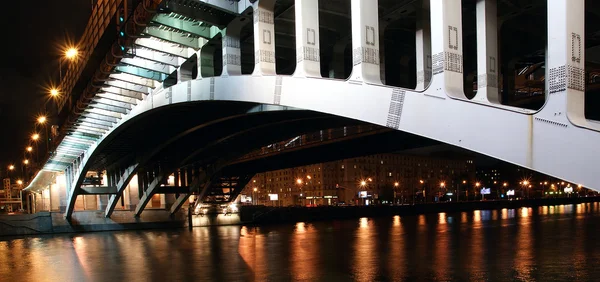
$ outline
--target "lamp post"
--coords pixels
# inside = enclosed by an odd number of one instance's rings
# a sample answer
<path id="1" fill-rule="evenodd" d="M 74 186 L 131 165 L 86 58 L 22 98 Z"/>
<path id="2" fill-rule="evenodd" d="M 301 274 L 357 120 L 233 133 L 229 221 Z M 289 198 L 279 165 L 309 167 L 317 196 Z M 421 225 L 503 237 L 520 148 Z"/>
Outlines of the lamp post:
<path id="1" fill-rule="evenodd" d="M 442 201 L 441 200 L 441 197 L 442 189 L 446 188 L 445 187 L 445 182 L 440 182 L 440 192 L 438 192 L 438 202 Z"/>
<path id="2" fill-rule="evenodd" d="M 77 59 L 79 55 L 79 52 L 77 48 L 73 47 L 68 47 L 64 52 L 64 56 L 60 59 L 59 60 L 59 78 L 62 83 L 62 62 L 65 58 L 66 59 L 70 61 L 73 61 Z"/>
<path id="3" fill-rule="evenodd" d="M 37 120 L 38 124 L 44 126 L 46 135 L 45 134 L 46 144 L 46 153 L 50 152 L 49 151 L 49 135 L 48 131 L 47 120 L 46 116 L 39 116 Z"/>
<path id="4" fill-rule="evenodd" d="M 475 198 L 478 188 L 479 190 L 480 184 L 481 186 L 480 182 L 476 182 L 475 185 L 476 189 L 475 187 L 474 196 L 474 200 L 476 200 L 476 196 Z"/>
<path id="5" fill-rule="evenodd" d="M 394 185 L 394 205 L 397 204 L 396 197 L 397 190 L 399 186 L 399 182 L 395 182 Z M 401 198 L 404 199 L 404 197 Z"/>

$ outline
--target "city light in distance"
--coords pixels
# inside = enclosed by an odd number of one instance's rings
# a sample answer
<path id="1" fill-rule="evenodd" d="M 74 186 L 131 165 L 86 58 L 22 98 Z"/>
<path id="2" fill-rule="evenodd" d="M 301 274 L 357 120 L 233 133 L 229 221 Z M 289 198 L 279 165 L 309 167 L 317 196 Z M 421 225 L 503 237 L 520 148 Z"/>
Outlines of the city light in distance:
<path id="1" fill-rule="evenodd" d="M 58 96 L 59 94 L 59 93 L 58 89 L 54 88 L 53 87 L 50 91 L 50 95 L 54 97 Z"/>
<path id="2" fill-rule="evenodd" d="M 26 159 L 22 162 L 26 165 L 29 164 L 29 160 L 27 159 Z"/>
<path id="3" fill-rule="evenodd" d="M 9 165 L 8 169 L 12 171 L 13 170 L 15 169 L 15 166 L 13 165 Z"/>
<path id="4" fill-rule="evenodd" d="M 37 122 L 40 124 L 44 124 L 47 120 L 48 119 L 44 116 L 40 116 L 37 118 Z"/>
<path id="5" fill-rule="evenodd" d="M 34 133 L 31 137 L 34 141 L 39 139 L 39 137 L 40 137 L 38 133 Z"/>
<path id="6" fill-rule="evenodd" d="M 21 180 L 17 180 L 17 182 L 15 182 L 19 185 L 22 185 L 23 183 L 23 181 Z"/>
<path id="7" fill-rule="evenodd" d="M 29 146 L 25 149 L 29 152 L 32 152 L 33 148 L 30 146 Z"/>

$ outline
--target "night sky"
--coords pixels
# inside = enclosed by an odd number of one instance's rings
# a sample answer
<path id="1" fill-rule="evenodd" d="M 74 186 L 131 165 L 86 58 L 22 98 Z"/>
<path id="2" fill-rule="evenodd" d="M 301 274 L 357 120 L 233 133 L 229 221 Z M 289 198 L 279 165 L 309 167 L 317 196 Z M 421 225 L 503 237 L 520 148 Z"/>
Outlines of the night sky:
<path id="1" fill-rule="evenodd" d="M 23 158 L 25 148 L 28 144 L 30 135 L 34 130 L 35 117 L 44 112 L 44 105 L 49 98 L 45 88 L 49 85 L 58 83 L 59 60 L 62 56 L 61 45 L 68 41 L 77 43 L 87 24 L 91 11 L 91 0 L 85 0 L 29 1 L 20 0 L 16 1 L 3 1 L 2 32 L 2 58 L 0 62 L 0 121 L 2 132 L 0 136 L 0 163 L 3 170 L 10 163 L 20 163 Z M 53 125 L 56 119 L 51 119 L 56 107 L 51 100 L 47 105 L 49 118 Z"/>

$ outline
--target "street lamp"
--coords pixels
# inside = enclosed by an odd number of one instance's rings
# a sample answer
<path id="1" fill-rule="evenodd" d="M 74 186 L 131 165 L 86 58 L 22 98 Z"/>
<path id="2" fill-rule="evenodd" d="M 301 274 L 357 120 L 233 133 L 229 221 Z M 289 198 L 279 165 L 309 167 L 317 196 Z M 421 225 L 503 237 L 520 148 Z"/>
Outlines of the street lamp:
<path id="1" fill-rule="evenodd" d="M 45 116 L 40 116 L 37 118 L 37 122 L 45 127 L 46 136 L 46 153 L 50 152 L 49 151 L 49 136 L 47 122 L 47 117 Z"/>
<path id="2" fill-rule="evenodd" d="M 78 55 L 79 54 L 77 49 L 73 47 L 69 47 L 65 52 L 65 56 L 66 58 L 71 60 L 75 59 Z"/>
<path id="3" fill-rule="evenodd" d="M 41 136 L 37 133 L 35 133 L 31 136 L 32 140 L 37 141 L 40 137 Z"/>
<path id="4" fill-rule="evenodd" d="M 21 180 L 17 180 L 17 182 L 16 182 L 19 186 L 23 185 L 23 181 Z"/>
<path id="5" fill-rule="evenodd" d="M 26 149 L 27 152 L 32 152 L 33 148 L 30 146 L 29 145 Z"/>
<path id="6" fill-rule="evenodd" d="M 22 162 L 26 165 L 30 164 L 29 163 L 29 160 L 27 159 L 26 159 Z"/>
<path id="7" fill-rule="evenodd" d="M 9 165 L 8 169 L 11 171 L 15 169 L 15 166 L 13 165 Z"/>
<path id="8" fill-rule="evenodd" d="M 59 93 L 58 89 L 54 88 L 53 87 L 50 91 L 50 95 L 53 97 L 57 97 L 59 94 Z"/>

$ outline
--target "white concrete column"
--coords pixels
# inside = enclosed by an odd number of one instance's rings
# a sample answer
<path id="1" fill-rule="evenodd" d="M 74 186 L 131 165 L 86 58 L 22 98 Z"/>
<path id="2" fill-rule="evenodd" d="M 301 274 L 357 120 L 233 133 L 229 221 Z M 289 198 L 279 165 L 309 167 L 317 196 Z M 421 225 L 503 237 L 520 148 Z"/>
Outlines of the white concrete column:
<path id="1" fill-rule="evenodd" d="M 498 45 L 497 1 L 498 0 L 478 0 L 476 6 L 477 52 L 477 72 L 478 76 L 477 80 L 478 90 L 473 100 L 485 103 L 489 102 L 499 104 L 501 100 L 498 83 L 499 83 Z"/>
<path id="2" fill-rule="evenodd" d="M 431 40 L 430 4 L 428 0 L 424 0 L 422 5 L 421 10 L 417 10 L 416 37 L 416 59 L 417 81 L 415 90 L 419 91 L 425 89 L 430 83 L 432 75 L 432 65 Z"/>
<path id="3" fill-rule="evenodd" d="M 585 72 L 584 68 L 585 62 L 584 30 L 585 24 L 585 0 L 553 0 L 548 2 L 548 31 L 548 52 L 547 69 L 549 73 L 546 79 L 549 84 L 547 103 L 544 109 L 544 114 L 550 117 L 566 119 L 575 124 L 583 126 L 587 124 L 584 114 Z"/>
<path id="4" fill-rule="evenodd" d="M 237 18 L 229 24 L 226 28 L 221 31 L 223 40 L 222 41 L 222 45 L 223 67 L 222 76 L 241 75 L 241 49 L 240 36 L 241 30 L 243 26 L 241 19 L 244 18 Z"/>
<path id="5" fill-rule="evenodd" d="M 274 16 L 274 6 L 275 0 L 260 0 L 254 4 L 254 10 L 253 14 L 254 20 L 254 37 L 255 59 L 255 66 L 253 75 L 276 75 L 275 39 Z"/>
<path id="6" fill-rule="evenodd" d="M 381 84 L 380 74 L 379 33 L 378 4 L 378 0 L 351 0 L 352 43 L 353 47 L 353 69 L 349 80 L 375 84 Z"/>
<path id="7" fill-rule="evenodd" d="M 319 13 L 318 0 L 295 0 L 295 7 L 296 47 L 296 53 L 297 63 L 294 75 L 296 76 L 315 77 L 321 77 L 320 68 L 320 52 L 319 29 Z"/>
<path id="8" fill-rule="evenodd" d="M 461 0 L 431 0 L 430 4 L 431 18 L 432 67 L 433 74 L 438 79 L 442 79 L 443 88 L 446 95 L 456 98 L 466 99 L 463 89 L 463 66 L 462 25 Z M 437 95 L 444 96 L 440 91 Z"/>

